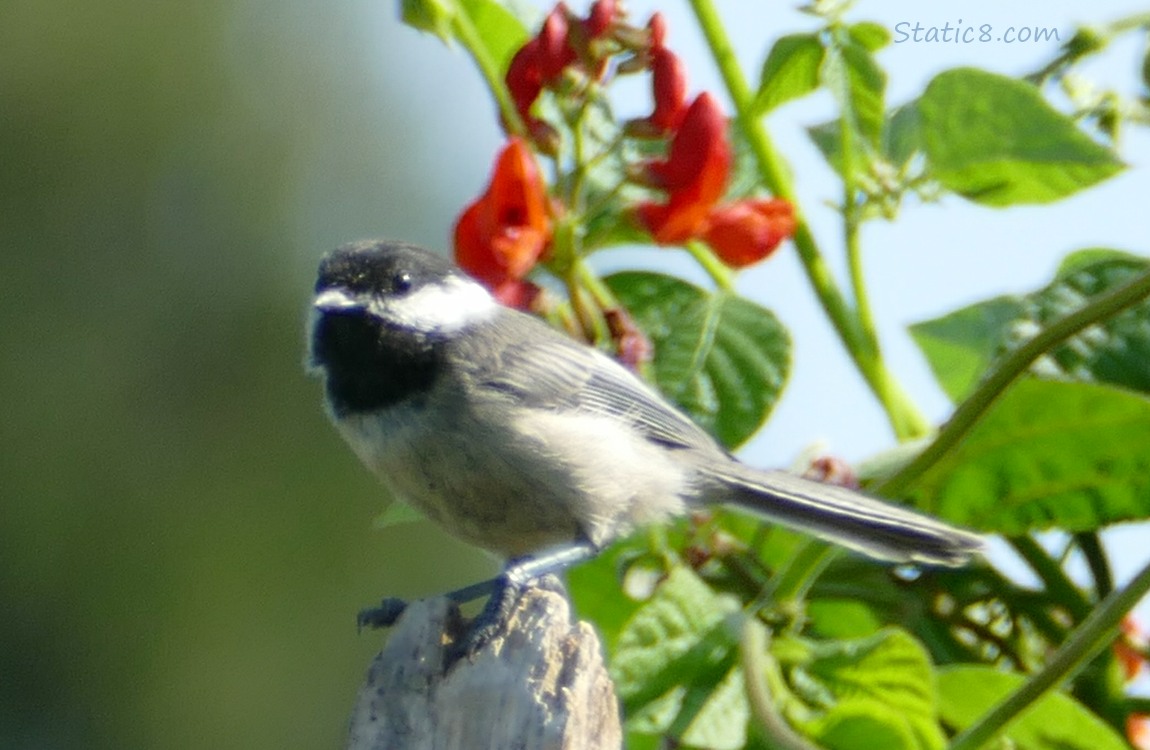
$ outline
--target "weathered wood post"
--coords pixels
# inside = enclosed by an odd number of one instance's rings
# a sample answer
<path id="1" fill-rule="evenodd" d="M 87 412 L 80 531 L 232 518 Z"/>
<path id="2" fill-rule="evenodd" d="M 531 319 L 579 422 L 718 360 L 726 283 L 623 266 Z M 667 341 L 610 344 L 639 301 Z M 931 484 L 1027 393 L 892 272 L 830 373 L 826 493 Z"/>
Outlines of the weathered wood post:
<path id="1" fill-rule="evenodd" d="M 347 745 L 348 750 L 508 750 L 620 750 L 622 739 L 618 703 L 604 663 L 601 645 L 593 628 L 585 622 L 572 622 L 571 607 L 563 595 L 547 588 L 530 587 L 522 592 L 491 638 L 475 652 L 460 656 L 456 647 L 468 630 L 456 606 L 444 597 L 412 603 L 393 628 L 382 651 L 374 659 L 355 705 Z"/>

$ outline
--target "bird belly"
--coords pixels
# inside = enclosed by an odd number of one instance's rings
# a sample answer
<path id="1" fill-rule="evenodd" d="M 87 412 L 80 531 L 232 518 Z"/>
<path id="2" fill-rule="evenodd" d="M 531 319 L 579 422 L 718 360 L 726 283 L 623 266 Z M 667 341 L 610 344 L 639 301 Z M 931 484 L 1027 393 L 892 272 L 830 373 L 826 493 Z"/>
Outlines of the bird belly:
<path id="1" fill-rule="evenodd" d="M 665 449 L 636 437 L 624 423 L 598 416 L 563 414 L 511 407 L 498 403 L 431 415 L 414 403 L 393 407 L 384 414 L 348 416 L 339 422 L 341 431 L 366 465 L 397 495 L 461 539 L 510 558 L 575 541 L 588 541 L 600 547 L 640 526 L 684 512 L 685 470 L 670 459 Z"/>

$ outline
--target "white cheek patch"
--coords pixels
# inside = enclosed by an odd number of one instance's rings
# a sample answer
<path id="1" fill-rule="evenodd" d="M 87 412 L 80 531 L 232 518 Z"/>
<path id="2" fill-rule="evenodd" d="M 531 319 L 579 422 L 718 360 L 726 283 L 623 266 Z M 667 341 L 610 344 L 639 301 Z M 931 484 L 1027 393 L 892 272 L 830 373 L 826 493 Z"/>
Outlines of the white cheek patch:
<path id="1" fill-rule="evenodd" d="M 420 332 L 429 333 L 437 332 L 450 333 L 491 318 L 499 310 L 499 305 L 484 287 L 473 281 L 449 276 L 443 283 L 429 285 L 403 296 L 372 300 L 367 307 L 368 312 L 382 319 Z"/>

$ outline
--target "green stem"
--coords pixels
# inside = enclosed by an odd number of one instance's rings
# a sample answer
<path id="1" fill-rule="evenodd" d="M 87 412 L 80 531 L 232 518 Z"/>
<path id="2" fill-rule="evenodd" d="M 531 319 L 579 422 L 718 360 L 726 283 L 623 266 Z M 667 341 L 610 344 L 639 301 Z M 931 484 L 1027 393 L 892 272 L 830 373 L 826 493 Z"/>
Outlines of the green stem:
<path id="1" fill-rule="evenodd" d="M 782 568 L 772 579 L 770 583 L 758 597 L 758 605 L 763 606 L 772 599 L 783 602 L 801 601 L 805 599 L 810 589 L 839 552 L 839 548 L 817 539 L 812 538 L 801 543 Z"/>
<path id="2" fill-rule="evenodd" d="M 817 746 L 808 741 L 793 730 L 778 711 L 777 701 L 773 698 L 768 675 L 773 675 L 781 681 L 778 665 L 768 654 L 768 630 L 753 616 L 743 616 L 739 646 L 747 698 L 752 712 L 762 730 L 771 741 L 771 746 L 786 750 L 820 750 Z"/>
<path id="3" fill-rule="evenodd" d="M 704 243 L 696 241 L 686 243 L 685 248 L 700 265 L 719 289 L 725 292 L 730 292 L 734 290 L 734 273 L 718 259 Z"/>
<path id="4" fill-rule="evenodd" d="M 864 341 L 877 351 L 877 334 L 866 288 L 865 277 L 863 271 L 859 238 L 860 227 L 857 216 L 857 210 L 852 206 L 844 206 L 843 227 L 848 267 L 859 325 Z M 853 200 L 854 190 L 844 191 L 844 199 Z"/>
<path id="5" fill-rule="evenodd" d="M 1011 544 L 1042 581 L 1050 597 L 1067 610 L 1075 622 L 1080 622 L 1090 614 L 1092 604 L 1066 574 L 1065 570 L 1030 536 L 1018 536 L 1010 539 Z"/>
<path id="6" fill-rule="evenodd" d="M 864 330 L 839 289 L 819 249 L 809 226 L 799 212 L 793 241 L 807 276 L 824 310 L 859 371 L 884 408 L 896 434 L 902 439 L 927 434 L 928 423 L 907 396 L 881 358 L 867 347 Z M 795 191 L 784 161 L 775 149 L 753 108 L 753 94 L 742 72 L 718 14 L 711 0 L 689 0 L 735 108 L 737 124 L 756 156 L 762 181 L 771 192 L 797 206 Z"/>
<path id="7" fill-rule="evenodd" d="M 997 399 L 1016 378 L 1026 371 L 1037 358 L 1080 331 L 1150 296 L 1150 271 L 1145 271 L 1125 284 L 1097 296 L 1081 308 L 1051 323 L 1034 337 L 1007 355 L 996 368 L 989 372 L 976 389 L 957 409 L 932 442 L 914 459 L 890 477 L 871 488 L 875 492 L 892 498 L 901 494 L 963 439 Z"/>
<path id="8" fill-rule="evenodd" d="M 590 269 L 581 257 L 573 261 L 573 269 L 583 287 L 590 292 L 600 309 L 605 310 L 619 309 L 621 305 L 604 281 Z"/>
<path id="9" fill-rule="evenodd" d="M 1064 44 L 1061 52 L 1041 69 L 1027 76 L 1029 82 L 1040 85 L 1053 76 L 1061 75 L 1067 68 L 1089 56 L 1104 52 L 1116 36 L 1136 29 L 1150 27 L 1150 13 L 1141 12 L 1131 15 L 1092 29 L 1081 28 L 1076 36 L 1085 32 L 1091 33 L 1097 43 L 1076 49 Z"/>
<path id="10" fill-rule="evenodd" d="M 1046 597 L 1040 592 L 1025 591 L 995 568 L 986 566 L 979 569 L 981 579 L 984 585 L 990 588 L 994 596 L 1000 600 L 1011 602 L 1012 609 L 1029 619 L 1039 633 L 1045 638 L 1053 643 L 1058 643 L 1065 639 L 1069 628 L 1050 614 Z"/>
<path id="11" fill-rule="evenodd" d="M 1150 29 L 1150 12 L 1140 12 L 1108 23 L 1105 27 L 1110 34 L 1115 34 L 1122 33 L 1140 28 L 1145 28 Z"/>
<path id="12" fill-rule="evenodd" d="M 848 77 L 842 74 L 839 91 L 834 92 L 842 113 L 839 121 L 843 172 L 843 201 L 841 210 L 843 222 L 844 242 L 848 264 L 848 270 L 862 344 L 876 357 L 880 357 L 877 333 L 866 289 L 859 238 L 861 221 L 857 199 L 858 191 L 858 146 L 856 142 L 857 119 L 851 104 Z M 839 66 L 844 66 L 841 49 L 836 42 L 826 53 L 835 56 Z"/>
<path id="13" fill-rule="evenodd" d="M 1098 598 L 1103 598 L 1113 590 L 1113 580 L 1109 562 L 1104 548 L 1101 543 L 1098 533 L 1093 531 L 1075 534 L 1075 540 L 1085 559 L 1090 570 L 1095 586 L 1095 590 Z"/>
<path id="14" fill-rule="evenodd" d="M 1111 643 L 1114 637 L 1114 632 L 1122 618 L 1135 606 L 1150 589 L 1150 565 L 1146 565 L 1125 588 L 1115 591 L 1097 607 L 1054 655 L 1042 670 L 1030 678 L 1016 691 L 956 737 L 948 750 L 977 750 L 992 739 L 1024 710 L 1050 690 L 1076 674 L 1082 667 Z"/>
<path id="15" fill-rule="evenodd" d="M 497 102 L 505 128 L 509 135 L 528 137 L 527 128 L 516 107 L 505 82 L 503 75 L 496 62 L 491 56 L 482 36 L 472 22 L 467 12 L 461 10 L 453 15 L 453 23 L 455 35 L 474 59 Z"/>
<path id="16" fill-rule="evenodd" d="M 574 166 L 572 171 L 570 185 L 570 193 L 567 203 L 568 209 L 577 214 L 584 214 L 585 208 L 584 185 L 588 170 L 586 163 L 585 133 L 583 127 L 585 114 L 587 110 L 587 103 L 585 99 L 576 115 L 568 124 L 572 133 L 572 146 Z"/>

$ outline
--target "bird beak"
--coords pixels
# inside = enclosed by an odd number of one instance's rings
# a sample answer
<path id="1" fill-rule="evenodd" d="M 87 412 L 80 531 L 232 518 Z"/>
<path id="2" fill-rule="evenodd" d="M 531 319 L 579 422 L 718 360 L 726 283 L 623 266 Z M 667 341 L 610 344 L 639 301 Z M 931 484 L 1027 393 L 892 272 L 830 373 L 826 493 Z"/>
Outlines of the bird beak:
<path id="1" fill-rule="evenodd" d="M 324 290 L 317 295 L 313 302 L 313 308 L 323 313 L 347 311 L 364 308 L 364 304 L 349 293 L 345 288 L 330 288 Z"/>

